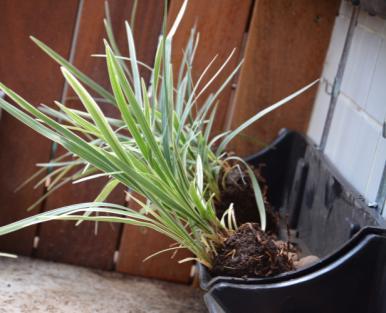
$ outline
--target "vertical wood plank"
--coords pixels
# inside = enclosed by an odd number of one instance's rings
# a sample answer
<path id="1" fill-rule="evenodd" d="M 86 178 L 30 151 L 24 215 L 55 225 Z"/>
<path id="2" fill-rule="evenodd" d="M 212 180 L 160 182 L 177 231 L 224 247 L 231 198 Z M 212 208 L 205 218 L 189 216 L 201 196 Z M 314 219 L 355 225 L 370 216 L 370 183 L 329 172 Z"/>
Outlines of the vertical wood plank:
<path id="1" fill-rule="evenodd" d="M 78 3 L 77 0 L 62 1 L 38 0 L 34 1 L 12 0 L 2 0 L 0 4 L 1 17 L 0 22 L 0 80 L 34 104 L 45 103 L 50 103 L 54 100 L 60 98 L 63 86 L 63 81 L 55 63 L 37 48 L 27 36 L 35 35 L 44 41 L 61 54 L 67 56 L 69 51 Z M 0 184 L 1 188 L 0 197 L 0 224 L 3 225 L 26 217 L 36 212 L 26 212 L 26 208 L 38 199 L 43 193 L 42 188 L 34 190 L 31 183 L 18 193 L 14 193 L 15 188 L 37 170 L 35 163 L 40 162 L 45 162 L 49 159 L 50 147 L 49 142 L 4 112 L 0 120 L 0 144 L 1 148 L 0 157 Z M 4 236 L 0 237 L 0 250 L 25 255 L 31 254 L 36 227 L 29 228 Z"/>
<path id="2" fill-rule="evenodd" d="M 196 0 L 188 2 L 188 7 L 173 41 L 174 50 L 173 53 L 173 64 L 177 72 L 181 61 L 186 44 L 192 28 L 195 26 L 200 35 L 199 44 L 193 65 L 193 78 L 195 82 L 206 67 L 217 54 L 218 56 L 202 83 L 202 88 L 216 72 L 226 60 L 233 49 L 236 49 L 235 53 L 231 60 L 223 71 L 209 89 L 213 92 L 216 91 L 235 68 L 240 60 L 240 53 L 242 45 L 244 33 L 247 26 L 251 8 L 252 0 L 241 0 L 237 1 L 231 0 L 212 1 L 202 0 Z M 213 128 L 214 134 L 223 130 L 232 92 L 232 86 L 230 82 L 219 97 L 219 106 L 217 112 L 216 120 Z M 171 0 L 168 21 L 173 22 L 184 0 Z M 207 97 L 209 93 L 204 93 L 201 99 L 201 102 Z"/>
<path id="3" fill-rule="evenodd" d="M 153 258 L 146 262 L 143 262 L 144 259 L 155 252 L 169 247 L 171 240 L 164 236 L 151 230 L 127 225 L 125 224 L 120 244 L 119 257 L 116 270 L 133 275 L 187 283 L 189 279 L 190 264 L 180 265 L 174 260 L 170 260 L 171 253 L 167 253 Z M 158 37 L 162 30 L 163 6 L 161 2 L 149 1 L 139 1 L 134 35 L 136 40 L 139 59 L 152 66 L 158 41 Z M 129 206 L 134 209 L 139 209 L 135 203 L 129 203 Z M 148 73 L 142 72 L 145 78 L 149 78 Z M 178 258 L 183 254 L 179 251 Z"/>
<path id="4" fill-rule="evenodd" d="M 99 223 L 97 236 L 94 235 L 92 223 L 84 223 L 75 228 L 73 223 L 52 222 L 51 224 L 42 225 L 40 233 L 40 242 L 37 255 L 42 258 L 92 267 L 107 269 L 113 268 L 113 256 L 116 249 L 118 249 L 122 225 L 111 225 Z M 102 40 L 105 35 L 103 26 L 104 8 L 104 0 L 93 1 L 87 0 L 84 4 L 75 59 L 75 64 L 83 71 L 110 90 L 108 76 L 104 59 L 89 57 L 93 53 L 104 53 L 104 46 Z M 141 61 L 151 64 L 154 57 L 157 41 L 161 28 L 163 8 L 157 3 L 151 0 L 138 2 L 134 32 L 138 56 Z M 46 206 L 47 210 L 67 204 L 88 201 L 93 199 L 102 186 L 102 182 L 93 181 L 80 185 L 68 185 L 49 198 Z M 114 32 L 122 53 L 127 54 L 127 41 L 124 20 L 129 20 L 131 15 L 132 1 L 116 0 L 109 3 Z M 123 187 L 115 192 L 108 200 L 114 203 L 124 204 L 124 198 Z M 103 105 L 103 110 L 110 116 L 117 116 L 118 111 L 109 105 Z M 66 101 L 72 107 L 82 108 L 81 104 L 76 101 Z M 134 249 L 143 248 L 143 243 L 130 241 Z M 122 259 L 131 258 L 131 255 L 121 251 Z M 142 75 L 145 79 L 149 78 L 149 72 L 141 71 Z M 140 231 L 133 227 L 125 226 L 133 233 Z M 69 89 L 69 97 L 74 95 Z M 123 266 L 121 271 L 125 271 Z"/>
<path id="5" fill-rule="evenodd" d="M 209 7 L 206 1 L 196 0 L 190 2 L 181 24 L 173 41 L 174 52 L 173 63 L 177 72 L 182 55 L 191 30 L 195 23 L 200 34 L 200 43 L 195 60 L 194 80 L 198 77 L 214 56 L 219 53 L 218 58 L 203 84 L 204 85 L 226 59 L 233 48 L 240 48 L 249 13 L 251 0 L 242 0 L 237 3 L 229 0 L 213 1 Z M 190 280 L 190 263 L 180 264 L 176 261 L 189 255 L 187 251 L 179 252 L 175 258 L 170 260 L 172 253 L 166 253 L 155 257 L 144 263 L 142 260 L 152 253 L 169 247 L 173 241 L 148 229 L 137 229 L 129 226 L 125 226 L 121 244 L 120 254 L 117 269 L 121 271 L 136 275 L 186 283 Z M 222 106 L 219 112 L 215 127 L 216 131 L 222 129 L 231 91 L 230 84 L 221 97 Z M 239 56 L 239 49 L 227 68 L 212 88 L 219 87 L 221 82 L 227 77 L 237 64 Z M 182 4 L 181 0 L 172 0 L 168 15 L 169 24 L 174 20 Z M 158 14 L 162 15 L 162 10 Z"/>
<path id="6" fill-rule="evenodd" d="M 167 237 L 149 229 L 139 227 L 125 226 L 121 243 L 121 247 L 117 266 L 117 270 L 123 272 L 138 276 L 147 277 L 176 282 L 184 283 L 188 283 L 190 279 L 190 269 L 192 265 L 190 262 L 179 265 L 177 261 L 190 256 L 188 252 L 184 250 L 179 250 L 176 256 L 172 259 L 173 252 L 163 253 L 150 259 L 144 263 L 143 260 L 150 255 L 164 249 L 169 248 L 173 241 Z M 134 209 L 139 209 L 139 207 L 134 201 L 128 205 Z"/>
<path id="7" fill-rule="evenodd" d="M 203 84 L 215 73 L 215 69 L 221 65 L 233 48 L 240 48 L 248 17 L 251 1 L 247 0 L 239 1 L 238 5 L 233 1 L 214 1 L 209 7 L 205 1 L 198 0 L 190 2 L 181 24 L 173 41 L 174 52 L 173 57 L 173 62 L 176 72 L 192 27 L 196 24 L 198 32 L 202 32 L 200 39 L 200 45 L 195 60 L 194 69 L 194 79 L 196 79 L 215 55 L 219 54 L 218 58 Z M 179 265 L 176 260 L 183 258 L 188 252 L 179 252 L 175 260 L 170 259 L 172 253 L 166 253 L 156 257 L 144 263 L 141 261 L 146 257 L 155 252 L 169 247 L 171 240 L 150 230 L 143 229 L 137 230 L 129 226 L 125 226 L 121 244 L 120 256 L 117 269 L 126 272 L 136 275 L 188 283 L 191 264 L 187 263 Z M 228 86 L 221 98 L 223 107 L 219 110 L 219 114 L 216 123 L 216 131 L 222 129 L 232 86 Z M 173 22 L 182 4 L 181 0 L 172 0 L 168 15 L 169 24 Z M 220 83 L 232 70 L 238 62 L 239 51 L 237 51 L 229 66 L 212 88 L 218 87 Z"/>
<path id="8" fill-rule="evenodd" d="M 113 260 L 114 254 L 117 249 L 121 234 L 122 225 L 117 224 L 99 223 L 95 234 L 95 223 L 88 222 L 75 226 L 74 222 L 55 221 L 50 223 L 42 224 L 39 233 L 40 240 L 37 252 L 38 257 L 50 260 L 102 269 L 113 269 L 114 264 Z M 76 47 L 74 63 L 78 68 L 98 82 L 106 88 L 110 89 L 105 59 L 92 57 L 93 53 L 105 54 L 103 38 L 106 38 L 103 22 L 105 16 L 104 5 L 105 0 L 86 0 L 82 9 L 79 31 Z M 93 201 L 104 186 L 106 179 L 98 179 L 75 185 L 67 184 L 50 196 L 46 202 L 45 211 L 70 204 Z M 130 18 L 132 2 L 123 0 L 108 1 L 115 35 L 122 52 L 126 51 L 126 33 L 124 27 L 124 21 Z M 107 201 L 123 205 L 125 202 L 124 187 L 119 187 L 111 194 Z M 66 105 L 81 110 L 86 110 L 78 100 L 74 100 L 74 91 L 68 89 Z M 112 105 L 102 104 L 103 111 L 109 116 L 118 117 L 119 113 Z M 56 155 L 63 153 L 65 149 L 59 148 Z"/>
<path id="9" fill-rule="evenodd" d="M 338 11 L 339 1 L 335 0 L 322 1 L 294 0 L 260 0 L 255 3 L 254 11 L 250 27 L 246 49 L 245 60 L 240 76 L 233 110 L 231 110 L 232 125 L 233 129 L 245 120 L 262 109 L 274 103 L 319 77 L 320 77 L 325 56 L 330 38 L 335 17 Z M 242 136 L 237 137 L 231 146 L 238 154 L 244 155 L 254 152 L 260 148 L 259 142 L 267 143 L 271 141 L 283 127 L 304 131 L 307 127 L 317 87 L 300 96 L 285 106 L 271 113 L 247 129 Z"/>

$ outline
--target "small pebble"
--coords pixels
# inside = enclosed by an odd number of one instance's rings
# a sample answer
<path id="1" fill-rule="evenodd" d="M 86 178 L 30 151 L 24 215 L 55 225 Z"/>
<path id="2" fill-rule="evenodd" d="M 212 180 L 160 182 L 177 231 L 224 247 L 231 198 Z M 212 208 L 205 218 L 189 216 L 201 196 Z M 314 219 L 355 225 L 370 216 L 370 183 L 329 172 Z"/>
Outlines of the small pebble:
<path id="1" fill-rule="evenodd" d="M 298 269 L 309 266 L 316 263 L 320 260 L 317 256 L 311 255 L 301 258 L 299 261 L 295 261 L 294 264 L 295 268 Z"/>
<path id="2" fill-rule="evenodd" d="M 290 259 L 294 262 L 295 262 L 299 261 L 299 257 L 297 253 L 293 252 L 289 252 L 288 255 L 289 259 Z"/>

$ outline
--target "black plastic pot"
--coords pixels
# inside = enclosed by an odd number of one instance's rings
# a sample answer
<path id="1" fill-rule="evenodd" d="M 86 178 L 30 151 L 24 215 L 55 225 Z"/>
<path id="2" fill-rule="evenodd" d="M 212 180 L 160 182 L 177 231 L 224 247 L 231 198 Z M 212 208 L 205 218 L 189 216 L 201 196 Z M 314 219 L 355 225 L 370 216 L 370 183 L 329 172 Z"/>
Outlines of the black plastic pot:
<path id="1" fill-rule="evenodd" d="M 311 142 L 298 133 L 285 130 L 269 147 L 247 160 L 254 165 L 264 164 L 262 175 L 266 178 L 268 186 L 268 196 L 272 205 L 283 214 L 287 215 L 290 227 L 297 230 L 297 238 L 311 253 L 320 257 L 319 262 L 307 268 L 282 274 L 275 277 L 246 279 L 229 277 L 211 277 L 209 272 L 203 266 L 199 266 L 201 286 L 207 292 L 204 296 L 209 312 L 266 313 L 347 313 L 377 313 L 386 312 L 386 223 L 376 210 L 368 207 L 363 198 L 339 175 L 337 171 Z"/>

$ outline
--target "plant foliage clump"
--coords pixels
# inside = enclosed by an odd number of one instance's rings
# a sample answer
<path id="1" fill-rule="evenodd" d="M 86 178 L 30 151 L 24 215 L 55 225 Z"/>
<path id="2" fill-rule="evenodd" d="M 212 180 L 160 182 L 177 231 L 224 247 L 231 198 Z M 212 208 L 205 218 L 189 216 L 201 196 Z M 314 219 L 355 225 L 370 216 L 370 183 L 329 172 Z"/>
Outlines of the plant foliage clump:
<path id="1" fill-rule="evenodd" d="M 66 182 L 78 183 L 103 176 L 108 177 L 108 181 L 94 202 L 77 204 L 42 213 L 0 228 L 1 235 L 38 223 L 53 220 L 63 220 L 116 222 L 148 227 L 173 239 L 178 244 L 166 250 L 186 248 L 195 256 L 181 261 L 196 260 L 211 268 L 216 251 L 237 227 L 233 207 L 228 208 L 221 220 L 216 217 L 214 199 L 219 199 L 218 177 L 223 163 L 232 158 L 244 164 L 251 178 L 258 207 L 262 230 L 266 224 L 263 198 L 256 178 L 249 166 L 241 159 L 236 157 L 227 158 L 225 152 L 230 141 L 247 127 L 269 112 L 282 105 L 312 86 L 315 82 L 260 112 L 232 131 L 225 132 L 212 138 L 211 133 L 216 114 L 218 95 L 232 79 L 241 65 L 240 63 L 217 91 L 212 92 L 198 109 L 197 102 L 230 60 L 234 52 L 204 86 L 202 82 L 214 60 L 210 63 L 196 82 L 192 81 L 192 65 L 199 37 L 193 29 L 176 79 L 172 75 L 176 73 L 172 63 L 172 41 L 187 5 L 185 1 L 170 31 L 166 33 L 166 17 L 155 56 L 154 64 L 151 68 L 137 60 L 132 30 L 127 22 L 126 26 L 129 57 L 123 57 L 117 47 L 112 31 L 108 10 L 105 25 L 109 40 L 104 41 L 106 54 L 96 56 L 105 58 L 112 92 L 108 91 L 81 72 L 39 40 L 31 38 L 36 44 L 61 65 L 62 74 L 84 106 L 84 110 L 76 110 L 56 101 L 56 109 L 45 105 L 37 108 L 1 83 L 0 88 L 15 104 L 0 98 L 0 107 L 16 118 L 42 135 L 65 148 L 69 152 L 45 164 L 40 164 L 43 168 L 33 178 L 43 173 L 47 167 L 51 170 L 39 183 L 49 182 L 47 196 Z M 108 196 L 120 183 L 130 190 L 129 197 L 141 207 L 139 211 L 120 205 L 104 202 Z M 104 102 L 114 105 L 119 112 L 120 118 L 113 118 L 105 115 L 99 105 Z M 146 83 L 140 75 L 142 65 L 151 71 L 150 83 Z M 88 90 L 97 93 L 100 98 L 94 98 Z"/>

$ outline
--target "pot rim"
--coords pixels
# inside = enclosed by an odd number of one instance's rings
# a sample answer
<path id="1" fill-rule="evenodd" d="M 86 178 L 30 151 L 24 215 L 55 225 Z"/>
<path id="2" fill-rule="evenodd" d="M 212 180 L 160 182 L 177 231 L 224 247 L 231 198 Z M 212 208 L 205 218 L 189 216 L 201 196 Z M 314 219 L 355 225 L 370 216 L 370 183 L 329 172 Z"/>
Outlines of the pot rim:
<path id="1" fill-rule="evenodd" d="M 320 261 L 306 267 L 277 275 L 272 277 L 256 278 L 245 278 L 226 276 L 222 276 L 212 277 L 208 269 L 201 264 L 198 264 L 198 269 L 200 281 L 200 285 L 202 289 L 207 290 L 212 286 L 223 282 L 244 285 L 252 285 L 271 284 L 286 281 L 304 276 L 313 273 L 330 265 L 354 250 L 367 236 L 378 235 L 386 237 L 386 221 L 380 215 L 378 211 L 368 207 L 363 198 L 339 172 L 323 153 L 317 150 L 314 142 L 306 136 L 295 131 L 286 129 L 282 129 L 279 133 L 278 137 L 270 144 L 265 148 L 257 153 L 245 158 L 246 162 L 250 162 L 257 158 L 268 153 L 288 137 L 299 137 L 309 146 L 314 150 L 327 168 L 331 171 L 338 182 L 343 185 L 348 193 L 355 203 L 355 209 L 358 214 L 367 216 L 374 222 L 373 226 L 368 225 L 364 225 L 350 238 L 328 254 L 322 257 Z"/>
<path id="2" fill-rule="evenodd" d="M 204 290 L 208 290 L 213 286 L 222 283 L 229 283 L 241 285 L 257 285 L 274 284 L 300 278 L 307 275 L 314 273 L 327 267 L 345 256 L 357 248 L 368 236 L 375 235 L 386 237 L 386 230 L 385 228 L 370 226 L 365 226 L 339 248 L 320 260 L 320 261 L 304 268 L 283 273 L 272 277 L 252 278 L 246 278 L 227 276 L 220 276 L 212 277 L 207 267 L 199 263 L 197 263 L 200 281 L 200 287 Z"/>

